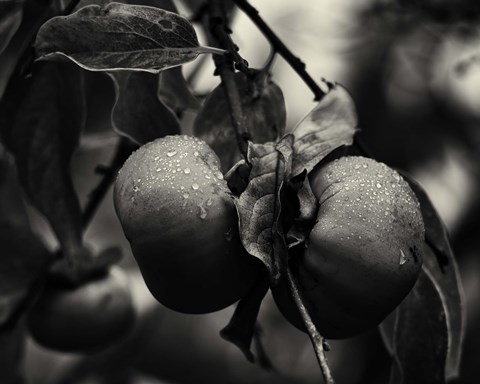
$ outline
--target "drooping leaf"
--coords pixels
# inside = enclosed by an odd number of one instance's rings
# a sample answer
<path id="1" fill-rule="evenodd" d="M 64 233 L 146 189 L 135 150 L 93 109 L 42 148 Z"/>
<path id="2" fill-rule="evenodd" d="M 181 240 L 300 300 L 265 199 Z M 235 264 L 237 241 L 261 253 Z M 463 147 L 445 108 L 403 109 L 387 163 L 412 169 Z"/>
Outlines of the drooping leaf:
<path id="1" fill-rule="evenodd" d="M 292 175 L 295 176 L 302 173 L 305 168 L 309 172 L 327 155 L 335 149 L 343 145 L 351 145 L 357 128 L 357 116 L 353 100 L 347 91 L 341 85 L 334 85 L 326 95 L 309 114 L 297 124 L 292 133 L 295 137 L 294 147 L 293 170 Z"/>
<path id="2" fill-rule="evenodd" d="M 251 351 L 251 344 L 254 336 L 257 319 L 261 303 L 269 288 L 268 279 L 264 274 L 259 279 L 257 283 L 250 292 L 241 299 L 237 305 L 234 313 L 228 325 L 220 331 L 220 335 L 226 340 L 236 345 L 244 354 L 249 361 L 254 362 L 256 358 Z"/>
<path id="3" fill-rule="evenodd" d="M 43 59 L 56 59 L 67 58 L 83 68 L 94 71 L 112 71 L 123 70 L 144 71 L 154 73 L 192 61 L 201 53 L 223 53 L 222 50 L 206 47 L 200 47 L 195 31 L 189 21 L 175 13 L 157 8 L 117 3 L 111 3 L 103 7 L 95 5 L 87 6 L 68 16 L 52 18 L 40 28 L 35 45 L 37 56 Z"/>
<path id="4" fill-rule="evenodd" d="M 457 263 L 451 247 L 447 230 L 440 217 L 429 198 L 427 194 L 419 184 L 406 174 L 402 174 L 409 184 L 415 193 L 419 201 L 425 226 L 425 230 L 426 244 L 424 248 L 424 266 L 429 272 L 439 289 L 446 311 L 448 323 L 449 343 L 449 350 L 447 362 L 447 378 L 452 379 L 458 377 L 463 347 L 463 343 L 465 332 L 465 300 Z"/>
<path id="5" fill-rule="evenodd" d="M 0 242 L 3 246 L 0 255 L 0 333 L 3 326 L 8 323 L 14 325 L 29 297 L 30 290 L 35 282 L 39 280 L 49 264 L 52 258 L 42 243 L 32 231 L 27 216 L 14 164 L 6 154 L 4 149 L 0 147 Z"/>
<path id="6" fill-rule="evenodd" d="M 17 30 L 22 20 L 24 0 L 4 0 L 0 2 L 0 53 L 3 51 Z"/>
<path id="7" fill-rule="evenodd" d="M 115 85 L 116 95 L 116 101 L 112 111 L 111 119 L 114 129 L 120 134 L 128 137 L 139 144 L 143 144 L 163 136 L 178 134 L 180 133 L 180 125 L 176 117 L 171 110 L 162 103 L 157 97 L 158 75 L 146 73 L 125 72 L 110 74 Z"/>
<path id="8" fill-rule="evenodd" d="M 447 319 L 439 288 L 428 270 L 424 268 L 411 292 L 397 309 L 395 324 L 395 331 L 392 345 L 393 351 L 393 363 L 390 384 L 405 384 L 414 383 L 437 384 L 446 383 L 445 373 L 448 343 Z"/>
<path id="9" fill-rule="evenodd" d="M 15 156 L 20 180 L 24 190 L 32 204 L 47 218 L 66 254 L 79 252 L 82 247 L 82 218 L 79 202 L 73 186 L 70 174 L 70 160 L 74 151 L 78 145 L 80 135 L 84 122 L 84 105 L 82 71 L 72 65 L 48 62 L 43 62 L 36 66 L 31 77 L 24 84 L 25 88 L 11 97 L 5 97 L 0 108 L 2 119 L 1 132 L 7 146 Z"/>
<path id="10" fill-rule="evenodd" d="M 192 110 L 196 111 L 200 109 L 201 105 L 199 101 L 192 93 L 182 73 L 181 67 L 176 67 L 163 71 L 160 75 L 160 81 L 158 89 L 158 98 L 175 111 L 182 112 L 185 110 Z"/>
<path id="11" fill-rule="evenodd" d="M 281 206 L 280 199 L 281 188 L 288 175 L 288 170 L 291 157 L 287 148 L 291 149 L 293 137 L 287 134 L 278 144 L 271 143 L 259 144 L 249 143 L 247 157 L 252 167 L 249 177 L 249 182 L 245 190 L 235 202 L 239 216 L 239 222 L 240 234 L 243 245 L 248 252 L 262 261 L 269 271 L 271 280 L 276 282 L 280 277 L 281 261 L 276 257 L 275 250 L 278 238 L 276 225 L 279 219 Z"/>
<path id="12" fill-rule="evenodd" d="M 246 120 L 245 124 L 254 143 L 264 143 L 277 140 L 284 132 L 286 121 L 286 115 L 285 104 L 282 91 L 270 78 L 260 71 L 256 71 L 252 79 L 241 72 L 235 74 L 235 82 L 241 98 L 242 109 Z M 221 159 L 223 172 L 230 169 L 241 157 L 237 144 L 235 131 L 231 120 L 231 116 L 223 85 L 221 83 L 208 97 L 203 108 L 197 117 L 194 124 L 194 135 L 206 141 Z"/>

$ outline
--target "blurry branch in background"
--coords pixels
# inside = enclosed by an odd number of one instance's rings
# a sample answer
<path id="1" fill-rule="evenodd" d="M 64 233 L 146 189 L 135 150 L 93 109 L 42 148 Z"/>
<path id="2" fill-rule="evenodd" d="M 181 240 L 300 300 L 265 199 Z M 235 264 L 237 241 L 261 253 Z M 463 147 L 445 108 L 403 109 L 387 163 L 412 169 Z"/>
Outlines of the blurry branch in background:
<path id="1" fill-rule="evenodd" d="M 242 109 L 241 97 L 234 78 L 234 67 L 249 75 L 250 71 L 248 64 L 237 52 L 238 48 L 233 42 L 230 36 L 231 31 L 228 26 L 225 5 L 222 0 L 209 0 L 209 9 L 208 28 L 210 32 L 212 40 L 221 48 L 225 49 L 229 52 L 224 56 L 216 55 L 213 57 L 216 68 L 216 73 L 220 76 L 225 92 L 231 114 L 232 124 L 235 130 L 237 142 L 241 153 L 246 159 L 247 149 L 247 143 L 250 138 L 249 130 L 247 126 L 247 120 Z"/>
<path id="2" fill-rule="evenodd" d="M 259 14 L 259 12 L 245 0 L 234 0 L 235 4 L 245 13 L 264 35 L 273 47 L 274 51 L 281 55 L 311 90 L 315 96 L 314 100 L 319 101 L 324 97 L 326 92 L 322 90 L 312 77 L 310 76 L 306 70 L 305 64 L 288 49 L 285 45 L 265 22 Z"/>

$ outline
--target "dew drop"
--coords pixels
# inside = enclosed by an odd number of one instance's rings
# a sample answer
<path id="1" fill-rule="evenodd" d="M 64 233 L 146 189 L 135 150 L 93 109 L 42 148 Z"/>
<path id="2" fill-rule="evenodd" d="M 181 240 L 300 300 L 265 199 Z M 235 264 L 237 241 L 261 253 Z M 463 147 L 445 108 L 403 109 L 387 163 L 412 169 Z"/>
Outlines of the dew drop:
<path id="1" fill-rule="evenodd" d="M 223 174 L 219 171 L 214 173 L 216 174 L 215 175 L 217 179 L 222 180 L 223 178 Z"/>
<path id="2" fill-rule="evenodd" d="M 400 250 L 400 258 L 399 263 L 400 265 L 404 265 L 405 264 L 407 260 L 406 256 L 402 250 Z"/>
<path id="3" fill-rule="evenodd" d="M 198 206 L 200 211 L 199 213 L 199 217 L 202 219 L 205 219 L 206 218 L 208 213 L 206 209 L 201 205 Z"/>
<path id="4" fill-rule="evenodd" d="M 364 169 L 368 168 L 368 165 L 367 164 L 363 164 L 363 168 L 366 168 Z"/>
<path id="5" fill-rule="evenodd" d="M 185 174 L 190 174 L 190 172 L 191 172 L 189 168 L 185 168 L 184 171 Z"/>
<path id="6" fill-rule="evenodd" d="M 198 151 L 194 151 L 193 155 L 194 153 L 194 156 L 198 157 L 199 156 L 199 152 Z"/>
<path id="7" fill-rule="evenodd" d="M 212 204 L 212 199 L 209 198 L 206 202 L 206 206 L 211 206 Z"/>
<path id="8" fill-rule="evenodd" d="M 172 151 L 167 152 L 167 156 L 170 157 L 172 157 L 176 155 L 177 153 L 177 151 L 176 150 L 172 150 Z"/>
<path id="9" fill-rule="evenodd" d="M 192 185 L 192 189 L 197 190 L 199 189 L 199 185 L 195 183 L 193 184 Z"/>
<path id="10" fill-rule="evenodd" d="M 184 194 L 183 192 L 183 198 L 187 199 L 188 197 L 189 199 L 189 194 L 185 192 Z"/>
<path id="11" fill-rule="evenodd" d="M 359 164 L 355 164 L 354 169 L 357 170 L 361 167 L 360 166 Z"/>
<path id="12" fill-rule="evenodd" d="M 382 185 L 379 183 L 377 183 L 376 186 L 378 188 L 382 188 Z"/>

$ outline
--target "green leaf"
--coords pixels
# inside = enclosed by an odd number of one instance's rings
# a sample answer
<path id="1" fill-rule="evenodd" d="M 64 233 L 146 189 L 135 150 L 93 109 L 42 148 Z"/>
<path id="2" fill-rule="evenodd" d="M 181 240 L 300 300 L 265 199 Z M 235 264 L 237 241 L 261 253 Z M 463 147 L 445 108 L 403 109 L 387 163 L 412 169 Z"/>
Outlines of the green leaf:
<path id="1" fill-rule="evenodd" d="M 0 254 L 0 330 L 6 323 L 14 325 L 25 308 L 25 304 L 31 296 L 30 291 L 32 287 L 41 277 L 52 260 L 51 256 L 42 243 L 31 230 L 22 197 L 22 192 L 18 183 L 16 170 L 11 160 L 0 145 L 0 207 L 2 214 L 0 218 L 0 240 L 2 247 Z"/>
<path id="2" fill-rule="evenodd" d="M 158 95 L 159 99 L 176 112 L 181 112 L 188 110 L 198 111 L 201 107 L 199 100 L 193 95 L 182 73 L 181 67 L 176 67 L 163 71 L 160 75 L 160 81 L 158 89 Z"/>
<path id="3" fill-rule="evenodd" d="M 448 379 L 458 378 L 465 332 L 466 315 L 465 310 L 465 301 L 463 289 L 457 263 L 451 247 L 448 232 L 439 215 L 435 209 L 427 194 L 420 185 L 407 175 L 402 174 L 413 190 L 419 200 L 425 227 L 426 244 L 424 248 L 424 265 L 440 290 L 442 299 L 447 315 L 449 339 L 449 347 L 446 371 Z"/>
<path id="4" fill-rule="evenodd" d="M 5 0 L 0 2 L 0 53 L 4 50 L 19 27 L 22 20 L 23 14 L 23 10 L 24 0 Z"/>
<path id="5" fill-rule="evenodd" d="M 47 218 L 59 241 L 65 254 L 82 252 L 82 216 L 79 201 L 73 186 L 70 173 L 70 160 L 79 142 L 80 135 L 84 122 L 83 76 L 81 71 L 73 65 L 45 62 L 36 66 L 31 77 L 25 81 L 25 88 L 11 91 L 18 94 L 5 96 L 0 107 L 2 120 L 1 129 L 7 147 L 15 156 L 20 180 L 24 190 L 32 204 Z"/>
<path id="6" fill-rule="evenodd" d="M 240 72 L 235 74 L 235 82 L 241 98 L 242 109 L 245 113 L 245 124 L 248 129 L 251 141 L 255 143 L 265 143 L 271 141 L 275 141 L 282 136 L 285 129 L 286 119 L 285 104 L 282 91 L 270 78 L 260 71 L 255 71 L 255 75 L 251 78 Z M 194 135 L 206 141 L 219 157 L 222 163 L 222 171 L 224 172 L 231 168 L 241 158 L 236 139 L 236 134 L 231 119 L 230 111 L 223 85 L 219 84 L 206 100 L 203 108 L 197 117 L 194 124 Z"/>
<path id="7" fill-rule="evenodd" d="M 330 90 L 311 112 L 297 124 L 292 133 L 295 137 L 294 147 L 293 170 L 292 176 L 299 175 L 305 169 L 309 172 L 327 155 L 335 149 L 344 145 L 351 145 L 357 128 L 357 116 L 353 100 L 347 91 L 341 85 L 333 85 Z"/>
<path id="8" fill-rule="evenodd" d="M 35 45 L 38 57 L 42 59 L 68 59 L 85 69 L 95 71 L 116 71 L 121 70 L 144 71 L 154 73 L 192 61 L 201 53 L 223 53 L 224 51 L 214 48 L 200 47 L 195 31 L 189 21 L 177 14 L 157 8 L 116 3 L 111 3 L 103 7 L 92 5 L 83 8 L 69 16 L 52 18 L 39 29 Z"/>
<path id="9" fill-rule="evenodd" d="M 447 319 L 439 288 L 428 270 L 424 268 L 411 292 L 395 312 L 394 336 L 392 346 L 394 360 L 391 375 L 390 384 L 408 384 L 412 383 L 435 384 L 446 383 L 445 371 L 448 346 L 448 340 Z"/>
<path id="10" fill-rule="evenodd" d="M 144 144 L 157 138 L 180 133 L 180 125 L 176 117 L 171 110 L 162 103 L 157 97 L 158 75 L 146 73 L 140 73 L 130 72 L 128 73 L 115 73 L 110 75 L 115 84 L 116 96 L 116 101 L 112 111 L 111 119 L 113 127 L 118 133 L 127 137 L 139 144 Z"/>

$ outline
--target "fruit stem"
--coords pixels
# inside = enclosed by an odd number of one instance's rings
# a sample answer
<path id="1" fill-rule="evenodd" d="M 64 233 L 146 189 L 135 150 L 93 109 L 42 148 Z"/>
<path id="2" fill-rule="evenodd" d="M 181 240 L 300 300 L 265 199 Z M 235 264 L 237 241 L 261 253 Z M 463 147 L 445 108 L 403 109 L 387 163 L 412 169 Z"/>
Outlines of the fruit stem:
<path id="1" fill-rule="evenodd" d="M 325 384 L 334 384 L 334 380 L 327 362 L 324 346 L 324 338 L 321 336 L 313 322 L 304 303 L 296 281 L 292 274 L 289 266 L 287 264 L 286 273 L 287 281 L 290 291 L 300 313 L 312 343 L 323 377 Z"/>
<path id="2" fill-rule="evenodd" d="M 89 199 L 83 213 L 83 225 L 85 229 L 90 222 L 99 206 L 114 180 L 118 171 L 135 148 L 134 144 L 129 140 L 125 138 L 121 138 L 117 145 L 116 152 L 109 166 L 105 167 L 103 166 L 97 167 L 97 171 L 104 175 L 98 184 L 89 195 Z"/>
<path id="3" fill-rule="evenodd" d="M 234 72 L 236 68 L 249 75 L 251 72 L 246 61 L 238 54 L 237 49 L 230 36 L 227 24 L 226 12 L 223 0 L 209 0 L 209 31 L 217 44 L 228 51 L 227 55 L 222 56 L 218 55 L 213 56 L 217 74 L 219 74 L 225 91 L 231 117 L 232 124 L 235 130 L 237 141 L 240 151 L 246 159 L 248 144 L 250 137 L 245 116 L 242 109 L 241 97 L 234 78 Z"/>
<path id="4" fill-rule="evenodd" d="M 265 22 L 259 14 L 258 10 L 251 5 L 247 0 L 234 0 L 234 2 L 252 21 L 264 35 L 273 47 L 275 51 L 279 53 L 302 79 L 311 90 L 313 92 L 315 101 L 320 101 L 325 95 L 325 93 L 308 73 L 303 62 L 291 52 L 273 31 Z"/>

